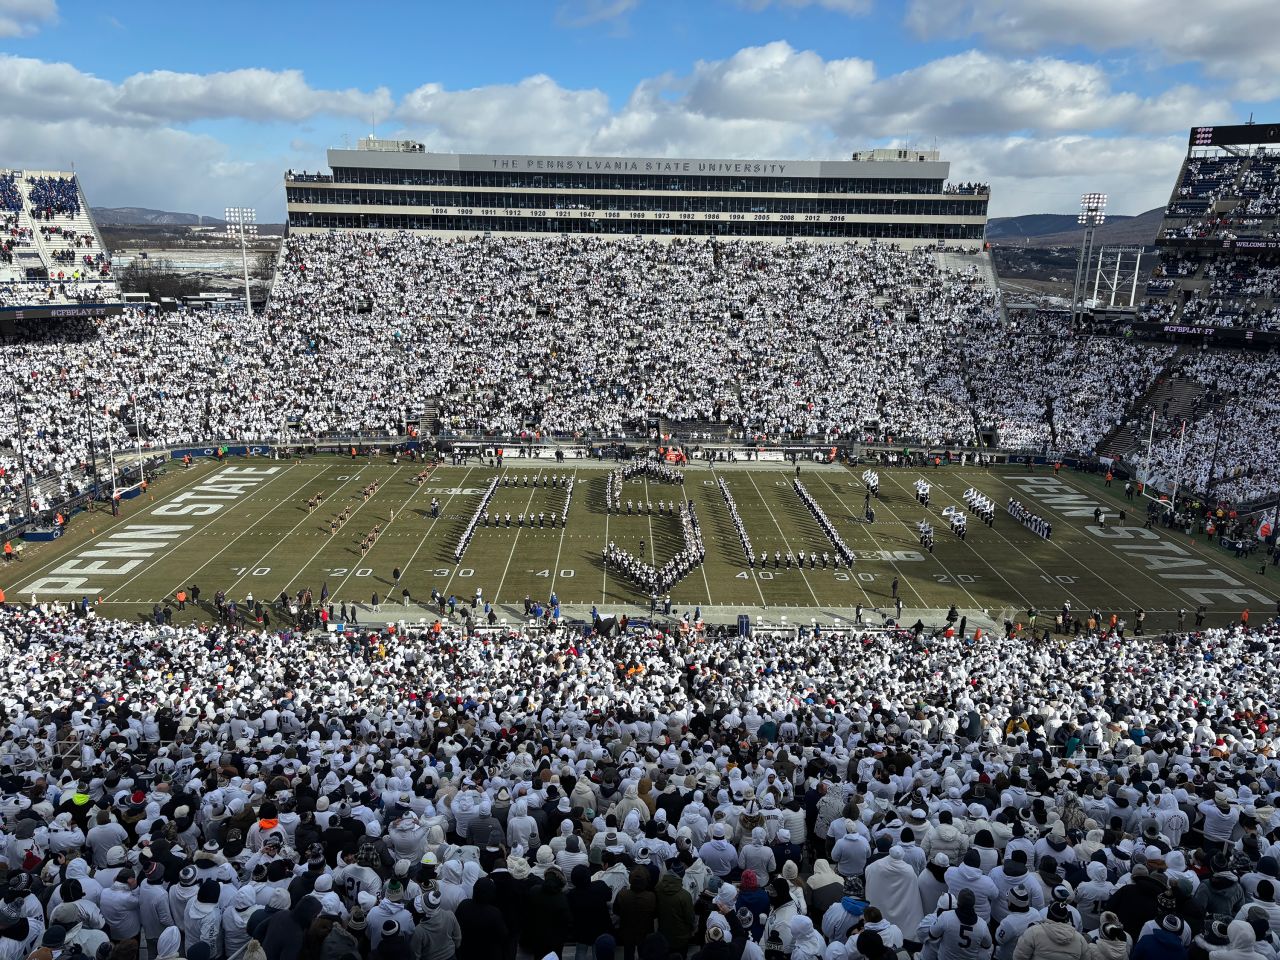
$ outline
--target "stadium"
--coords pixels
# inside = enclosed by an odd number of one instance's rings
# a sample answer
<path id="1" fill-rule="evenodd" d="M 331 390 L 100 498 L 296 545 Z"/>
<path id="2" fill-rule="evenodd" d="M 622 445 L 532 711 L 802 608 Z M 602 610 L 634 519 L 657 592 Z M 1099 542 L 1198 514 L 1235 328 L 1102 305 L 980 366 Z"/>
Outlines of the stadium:
<path id="1" fill-rule="evenodd" d="M 1129 309 L 1074 291 L 1070 310 L 1008 305 L 986 237 L 993 185 L 952 176 L 940 151 L 875 147 L 841 159 L 446 152 L 417 139 L 366 139 L 327 152 L 328 172 L 285 172 L 281 200 L 288 222 L 263 303 L 250 294 L 212 309 L 128 295 L 77 170 L 0 168 L 0 423 L 0 645 L 5 725 L 0 753 L 0 958 L 583 960 L 646 959 L 940 960 L 1276 956 L 1280 949 L 1280 791 L 1272 719 L 1280 580 L 1279 372 L 1280 126 L 1192 127 L 1155 239 L 1158 261 Z M 1077 289 L 1107 261 L 1092 248 L 1106 198 L 1083 196 Z"/>

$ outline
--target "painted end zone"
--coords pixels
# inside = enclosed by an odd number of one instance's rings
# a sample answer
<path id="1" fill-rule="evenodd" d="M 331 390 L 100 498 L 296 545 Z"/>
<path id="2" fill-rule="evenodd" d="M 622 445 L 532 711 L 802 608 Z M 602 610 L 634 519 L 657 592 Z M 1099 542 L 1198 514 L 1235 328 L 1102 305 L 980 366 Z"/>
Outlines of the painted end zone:
<path id="1" fill-rule="evenodd" d="M 1268 596 L 1247 588 L 1247 584 L 1213 562 L 1176 543 L 1167 531 L 1134 526 L 1109 526 L 1092 523 L 1083 525 L 1084 532 L 1117 553 L 1127 564 L 1193 604 L 1269 605 L 1272 601 Z M 1113 505 L 1094 498 L 1061 479 L 1049 477 L 1015 476 L 1006 481 L 1049 511 L 1066 518 L 1093 519 L 1097 509 L 1109 514 L 1116 512 Z"/>
<path id="2" fill-rule="evenodd" d="M 96 597 L 110 591 L 118 582 L 113 579 L 126 576 L 187 535 L 195 525 L 189 522 L 176 522 L 176 518 L 202 518 L 217 515 L 285 468 L 279 467 L 251 467 L 227 466 L 208 478 L 144 512 L 143 519 L 125 524 L 61 560 L 58 566 L 19 588 L 19 596 L 63 595 Z"/>

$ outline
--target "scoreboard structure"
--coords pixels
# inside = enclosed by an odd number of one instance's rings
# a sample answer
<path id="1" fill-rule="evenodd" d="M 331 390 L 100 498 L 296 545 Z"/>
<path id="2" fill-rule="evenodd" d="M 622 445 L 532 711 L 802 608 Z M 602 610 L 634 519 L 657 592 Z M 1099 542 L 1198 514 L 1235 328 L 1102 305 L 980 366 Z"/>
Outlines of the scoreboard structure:
<path id="1" fill-rule="evenodd" d="M 1280 124 L 1247 124 L 1193 127 L 1190 132 L 1188 148 L 1203 147 L 1218 147 L 1273 144 L 1280 143 Z"/>

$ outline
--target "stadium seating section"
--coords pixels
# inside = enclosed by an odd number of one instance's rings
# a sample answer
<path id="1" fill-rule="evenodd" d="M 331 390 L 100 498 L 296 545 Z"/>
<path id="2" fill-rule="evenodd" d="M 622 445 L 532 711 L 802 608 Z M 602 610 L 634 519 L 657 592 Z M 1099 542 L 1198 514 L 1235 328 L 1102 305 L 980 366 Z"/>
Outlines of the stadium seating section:
<path id="1" fill-rule="evenodd" d="M 110 254 L 103 245 L 85 203 L 78 182 L 73 174 L 56 172 L 0 171 L 0 307 L 72 302 L 119 300 L 119 290 L 113 279 Z"/>

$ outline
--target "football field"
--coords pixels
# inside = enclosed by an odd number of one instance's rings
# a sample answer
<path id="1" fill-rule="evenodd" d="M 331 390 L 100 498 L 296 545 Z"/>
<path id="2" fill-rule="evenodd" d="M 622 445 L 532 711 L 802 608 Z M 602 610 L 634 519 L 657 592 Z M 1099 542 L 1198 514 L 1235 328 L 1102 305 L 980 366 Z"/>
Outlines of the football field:
<path id="1" fill-rule="evenodd" d="M 977 618 L 1023 621 L 1029 608 L 1040 610 L 1042 627 L 1066 601 L 1080 613 L 1093 608 L 1132 621 L 1136 608 L 1146 609 L 1148 631 L 1175 624 L 1177 611 L 1207 604 L 1210 625 L 1235 620 L 1246 606 L 1263 618 L 1274 610 L 1276 570 L 1259 575 L 1256 561 L 1240 561 L 1201 538 L 1142 526 L 1144 507 L 1092 475 L 1025 468 L 881 468 L 875 523 L 863 521 L 863 466 L 803 464 L 800 478 L 857 558 L 852 568 L 775 566 L 774 553 L 835 553 L 831 543 L 793 488 L 794 467 L 778 464 L 688 465 L 682 486 L 636 477 L 623 485 L 623 514 L 605 511 L 606 478 L 612 462 L 508 459 L 500 472 L 486 464 L 437 467 L 420 483 L 421 464 L 321 456 L 296 463 L 255 458 L 172 466 L 143 496 L 124 503 L 119 518 L 104 512 L 79 513 L 60 540 L 27 546 L 24 559 L 0 570 L 0 581 L 11 602 L 100 599 L 99 615 L 147 619 L 180 589 L 199 584 L 202 603 L 175 614 L 177 623 L 210 618 L 215 590 L 240 603 L 326 587 L 331 603 L 360 603 L 362 622 L 430 616 L 424 604 L 433 589 L 468 601 L 479 589 L 503 617 L 522 618 L 524 597 L 545 601 L 554 591 L 568 614 L 648 611 L 648 598 L 601 560 L 610 541 L 658 566 L 681 547 L 680 523 L 671 513 L 625 513 L 625 503 L 694 501 L 706 548 L 706 561 L 669 591 L 675 613 L 700 605 L 707 620 L 729 623 L 737 610 L 808 623 L 810 616 L 845 617 L 860 603 L 871 620 L 893 612 L 892 583 L 897 578 L 907 622 L 931 610 L 934 623 L 951 604 Z M 964 508 L 963 494 L 972 486 L 998 506 L 992 528 L 970 514 L 966 541 L 954 536 L 942 515 L 944 507 Z M 511 525 L 479 526 L 459 563 L 453 550 L 496 472 L 503 477 L 488 508 L 494 517 L 512 516 Z M 1053 540 L 1045 541 L 1004 512 L 1010 495 L 1053 523 Z M 725 479 L 756 552 L 769 560 L 749 568 L 717 479 Z M 565 488 L 545 482 L 554 475 L 576 480 L 565 526 L 552 527 L 546 518 L 564 509 Z M 920 546 L 916 526 L 922 518 L 934 524 L 936 544 L 932 554 Z M 933 485 L 929 508 L 917 503 L 913 484 L 921 477 Z M 381 533 L 365 552 L 359 543 L 377 525 Z M 349 517 L 334 535 L 329 521 L 346 510 Z M 1100 506 L 1109 513 L 1105 525 L 1095 524 L 1092 511 Z M 320 495 L 323 502 L 311 511 L 306 501 Z M 440 503 L 440 516 L 431 517 L 432 498 Z M 384 609 L 370 611 L 375 593 Z"/>

